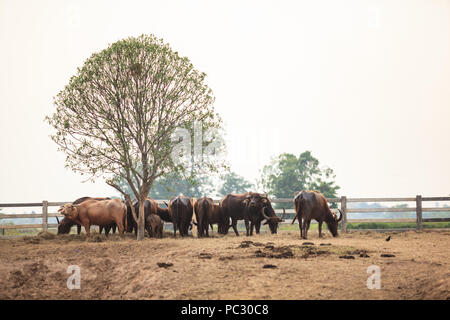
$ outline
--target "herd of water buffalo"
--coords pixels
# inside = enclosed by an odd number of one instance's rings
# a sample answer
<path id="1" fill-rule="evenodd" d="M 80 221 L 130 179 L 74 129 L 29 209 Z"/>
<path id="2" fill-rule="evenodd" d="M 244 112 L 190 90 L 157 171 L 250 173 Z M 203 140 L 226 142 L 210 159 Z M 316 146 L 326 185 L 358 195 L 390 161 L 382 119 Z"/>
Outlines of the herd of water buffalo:
<path id="1" fill-rule="evenodd" d="M 163 222 L 172 222 L 174 235 L 178 229 L 181 236 L 187 236 L 192 224 L 196 224 L 198 231 L 198 237 L 209 236 L 208 229 L 217 223 L 219 234 L 227 234 L 231 226 L 238 237 L 237 220 L 244 220 L 247 236 L 252 235 L 254 228 L 259 234 L 261 223 L 265 220 L 272 234 L 277 232 L 278 223 L 282 222 L 285 215 L 284 208 L 282 217 L 277 216 L 267 195 L 253 192 L 249 192 L 241 194 L 228 194 L 216 205 L 211 198 L 203 197 L 195 200 L 181 195 L 171 198 L 164 208 L 159 206 L 155 200 L 147 198 L 144 203 L 145 229 L 150 237 L 163 237 Z M 131 207 L 128 202 L 119 199 L 84 197 L 60 207 L 58 212 L 64 215 L 64 219 L 58 222 L 58 234 L 68 234 L 73 226 L 77 226 L 78 235 L 81 231 L 81 225 L 85 228 L 86 233 L 89 238 L 91 225 L 98 225 L 101 234 L 104 228 L 107 236 L 111 230 L 115 233 L 117 227 L 121 235 L 125 232 L 137 232 L 137 218 L 139 214 L 139 203 L 136 199 L 133 203 L 136 218 L 133 214 Z M 325 198 L 319 191 L 303 191 L 296 193 L 293 200 L 296 214 L 292 222 L 299 220 L 300 236 L 306 240 L 311 220 L 314 219 L 318 222 L 320 238 L 322 235 L 322 225 L 324 221 L 334 237 L 338 235 L 338 224 L 342 217 L 342 212 L 338 209 L 340 213 L 339 218 L 331 211 Z"/>

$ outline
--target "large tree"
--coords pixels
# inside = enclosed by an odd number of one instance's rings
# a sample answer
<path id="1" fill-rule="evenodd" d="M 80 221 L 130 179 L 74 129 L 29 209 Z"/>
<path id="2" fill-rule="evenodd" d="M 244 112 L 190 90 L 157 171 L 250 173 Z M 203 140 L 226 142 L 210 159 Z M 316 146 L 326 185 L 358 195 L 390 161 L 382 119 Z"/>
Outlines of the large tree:
<path id="1" fill-rule="evenodd" d="M 317 190 L 324 194 L 325 197 L 336 197 L 337 190 L 341 188 L 334 183 L 335 176 L 332 168 L 321 168 L 319 164 L 319 160 L 312 156 L 311 151 L 305 151 L 297 157 L 293 154 L 285 153 L 281 154 L 264 167 L 262 173 L 262 185 L 271 195 L 277 198 L 292 198 L 295 192 L 302 190 Z"/>
<path id="2" fill-rule="evenodd" d="M 213 106 L 214 98 L 212 92 L 205 83 L 206 74 L 196 70 L 188 59 L 173 51 L 170 46 L 152 35 L 143 35 L 117 41 L 104 50 L 91 56 L 70 80 L 68 85 L 55 97 L 56 112 L 45 119 L 57 130 L 51 137 L 66 154 L 66 166 L 77 172 L 89 175 L 89 180 L 103 177 L 106 183 L 122 193 L 130 204 L 133 195 L 140 203 L 138 220 L 133 208 L 133 216 L 138 224 L 138 239 L 144 239 L 144 202 L 155 180 L 167 174 L 177 172 L 195 174 L 196 170 L 215 170 L 219 167 L 212 156 L 215 150 L 212 136 L 194 145 L 198 150 L 191 156 L 192 144 L 186 131 L 196 125 L 201 124 L 200 136 L 220 127 L 221 119 L 215 112 Z M 129 194 L 118 182 L 122 179 L 126 181 L 133 194 Z"/>

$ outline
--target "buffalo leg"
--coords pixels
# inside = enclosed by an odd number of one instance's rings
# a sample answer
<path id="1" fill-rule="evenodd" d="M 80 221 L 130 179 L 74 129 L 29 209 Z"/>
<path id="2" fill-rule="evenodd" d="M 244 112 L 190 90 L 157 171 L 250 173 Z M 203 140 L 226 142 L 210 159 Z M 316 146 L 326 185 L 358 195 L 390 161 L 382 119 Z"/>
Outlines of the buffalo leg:
<path id="1" fill-rule="evenodd" d="M 239 234 L 237 228 L 237 220 L 233 218 L 232 219 L 232 227 L 237 237 L 238 235 L 239 237 Z"/>
<path id="2" fill-rule="evenodd" d="M 176 232 L 177 226 L 175 221 L 174 220 L 173 225 L 174 237 L 176 237 Z"/>
<path id="3" fill-rule="evenodd" d="M 112 226 L 114 227 L 112 227 L 113 229 L 113 233 L 115 233 L 115 231 L 116 225 L 118 229 L 119 229 L 119 233 L 121 237 L 123 237 L 125 230 L 124 224 L 123 223 L 123 219 L 118 219 L 120 220 L 115 223 L 117 224 Z"/>
<path id="4" fill-rule="evenodd" d="M 197 229 L 198 235 L 199 238 L 204 236 L 204 224 L 202 220 L 202 218 L 198 219 L 197 225 Z"/>
<path id="5" fill-rule="evenodd" d="M 260 232 L 260 230 L 261 222 L 257 222 L 256 224 L 255 222 L 255 226 L 256 234 L 259 234 Z"/>
<path id="6" fill-rule="evenodd" d="M 300 239 L 304 238 L 303 237 L 303 231 L 301 221 L 301 219 L 299 219 L 299 223 L 300 221 L 299 225 L 300 235 Z"/>
<path id="7" fill-rule="evenodd" d="M 249 236 L 250 232 L 249 221 L 248 219 L 244 219 L 246 230 L 246 236 Z"/>
<path id="8" fill-rule="evenodd" d="M 323 221 L 319 221 L 318 224 L 319 236 L 321 239 L 322 235 L 322 225 Z"/>
<path id="9" fill-rule="evenodd" d="M 112 229 L 113 234 L 117 233 L 116 232 L 117 224 L 113 224 Z"/>
<path id="10" fill-rule="evenodd" d="M 80 235 L 82 226 L 79 224 L 77 224 L 77 234 Z"/>
<path id="11" fill-rule="evenodd" d="M 310 225 L 310 220 L 305 220 L 303 224 L 303 238 L 306 239 L 307 239 L 307 233 L 309 229 Z"/>
<path id="12" fill-rule="evenodd" d="M 300 233 L 300 237 L 302 240 L 303 236 L 303 226 L 302 219 L 299 215 L 298 220 Z"/>
<path id="13" fill-rule="evenodd" d="M 187 226 L 187 229 L 184 223 L 180 223 L 179 230 L 180 235 L 183 237 L 187 234 L 187 230 L 189 226 Z"/>
<path id="14" fill-rule="evenodd" d="M 204 226 L 205 232 L 207 237 L 209 237 L 209 229 L 207 221 L 206 223 L 205 221 Z"/>
<path id="15" fill-rule="evenodd" d="M 250 233 L 251 237 L 253 234 L 253 230 L 255 226 L 253 221 L 250 221 Z"/>
<path id="16" fill-rule="evenodd" d="M 89 224 L 85 224 L 84 226 L 87 238 L 91 237 L 90 236 L 90 226 Z"/>

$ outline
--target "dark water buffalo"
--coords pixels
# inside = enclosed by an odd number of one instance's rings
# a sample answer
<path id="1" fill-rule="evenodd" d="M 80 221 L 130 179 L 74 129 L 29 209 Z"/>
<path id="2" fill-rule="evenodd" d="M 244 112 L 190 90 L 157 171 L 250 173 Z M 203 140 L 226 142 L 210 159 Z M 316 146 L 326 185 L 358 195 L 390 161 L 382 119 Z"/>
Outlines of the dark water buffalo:
<path id="1" fill-rule="evenodd" d="M 57 216 L 56 219 L 58 224 L 57 231 L 57 233 L 58 235 L 63 234 L 69 234 L 71 230 L 72 226 L 77 226 L 77 234 L 79 235 L 81 232 L 81 225 L 78 224 L 72 220 L 71 220 L 67 218 L 64 218 L 60 221 Z"/>
<path id="2" fill-rule="evenodd" d="M 104 228 L 105 232 L 105 234 L 107 237 L 112 228 L 112 233 L 115 234 L 116 232 L 117 226 L 114 222 L 113 224 L 105 226 L 99 226 L 99 233 L 101 234 Z"/>
<path id="3" fill-rule="evenodd" d="M 178 227 L 181 236 L 187 236 L 189 228 L 192 225 L 191 222 L 193 214 L 193 208 L 192 201 L 190 198 L 183 196 L 178 196 L 170 199 L 168 206 L 169 213 L 171 217 L 173 224 L 174 236 L 176 236 L 176 231 Z"/>
<path id="4" fill-rule="evenodd" d="M 155 200 L 148 197 L 144 202 L 144 218 L 147 224 L 147 219 L 150 214 L 154 214 L 164 221 L 168 222 L 172 222 L 171 216 L 170 216 L 168 208 L 161 208 Z M 128 226 L 127 227 L 126 232 L 132 232 L 134 231 L 137 236 L 137 224 L 133 217 L 130 205 L 126 201 L 127 213 L 127 222 Z M 137 218 L 139 217 L 139 202 L 134 199 L 133 204 Z M 147 225 L 145 226 L 147 229 Z"/>
<path id="5" fill-rule="evenodd" d="M 208 237 L 208 217 L 207 213 L 212 210 L 213 200 L 207 197 L 203 197 L 196 200 L 195 199 L 194 206 L 194 210 L 196 221 L 198 237 L 202 237 L 206 234 Z"/>
<path id="6" fill-rule="evenodd" d="M 245 223 L 247 234 L 248 236 L 253 234 L 253 230 L 255 227 L 258 234 L 261 222 L 261 221 L 265 219 L 267 220 L 265 224 L 269 224 L 269 226 L 271 233 L 276 233 L 278 223 L 282 220 L 276 216 L 274 211 L 267 196 L 252 192 L 248 192 L 241 194 L 229 194 L 222 199 L 220 205 L 222 209 L 224 216 L 231 219 L 231 225 L 236 235 L 239 236 L 237 228 L 237 221 L 243 219 Z"/>
<path id="7" fill-rule="evenodd" d="M 203 197 L 196 200 L 194 204 L 194 210 L 197 223 L 198 232 L 198 236 L 201 237 L 205 235 L 209 237 L 208 228 L 209 224 L 213 230 L 212 224 L 218 224 L 218 232 L 226 235 L 226 231 L 228 228 L 229 223 L 225 216 L 222 214 L 222 210 L 220 206 L 214 203 L 213 199 L 207 197 Z"/>
<path id="8" fill-rule="evenodd" d="M 262 218 L 267 220 L 264 224 L 265 226 L 267 223 L 272 234 L 276 234 L 277 233 L 278 223 L 285 221 L 283 220 L 285 216 L 285 210 L 283 207 L 283 213 L 281 218 L 277 216 L 272 206 L 269 201 L 265 206 L 264 204 L 261 212 Z M 256 233 L 259 234 L 259 232 L 261 221 L 255 223 L 255 225 Z M 253 229 L 252 231 L 251 229 L 251 235 L 252 233 Z"/>
<path id="9" fill-rule="evenodd" d="M 307 240 L 307 233 L 312 219 L 314 219 L 318 222 L 319 230 L 319 237 L 322 237 L 322 224 L 325 220 L 329 230 L 334 237 L 338 236 L 338 224 L 341 220 L 343 216 L 341 210 L 338 209 L 340 213 L 339 219 L 336 214 L 331 211 L 325 198 L 319 191 L 301 191 L 294 197 L 294 204 L 296 215 L 293 220 L 292 223 L 298 218 L 300 231 L 300 237 Z"/>
<path id="10" fill-rule="evenodd" d="M 81 232 L 81 225 L 72 220 L 67 218 L 63 218 L 60 222 L 56 216 L 56 219 L 58 223 L 58 229 L 57 234 L 69 234 L 71 230 L 71 227 L 75 225 L 77 226 L 77 234 L 79 235 Z M 82 197 L 72 202 L 72 204 L 76 205 L 81 203 L 87 200 L 110 200 L 110 198 L 106 197 Z M 100 225 L 100 232 L 101 234 L 101 229 L 102 227 Z"/>
<path id="11" fill-rule="evenodd" d="M 87 236 L 88 238 L 90 235 L 90 225 L 107 226 L 115 223 L 117 226 L 121 235 L 123 235 L 124 229 L 124 220 L 126 229 L 126 206 L 120 199 L 106 200 L 90 200 L 88 199 L 79 204 L 74 205 L 73 203 L 66 204 L 57 211 L 61 213 L 67 218 L 72 220 L 81 225 L 85 228 Z"/>

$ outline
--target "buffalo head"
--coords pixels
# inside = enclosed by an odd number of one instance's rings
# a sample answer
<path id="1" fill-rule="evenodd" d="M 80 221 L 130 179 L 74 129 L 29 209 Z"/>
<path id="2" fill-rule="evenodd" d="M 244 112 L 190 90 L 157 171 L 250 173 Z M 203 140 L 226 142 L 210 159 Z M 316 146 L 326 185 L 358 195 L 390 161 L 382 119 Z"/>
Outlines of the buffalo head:
<path id="1" fill-rule="evenodd" d="M 59 208 L 58 213 L 60 213 L 64 215 L 67 218 L 74 220 L 78 217 L 78 210 L 76 206 L 75 207 L 72 203 L 68 203 L 63 206 Z"/>
<path id="2" fill-rule="evenodd" d="M 265 226 L 267 223 L 272 234 L 276 234 L 277 233 L 278 223 L 283 222 L 283 218 L 285 217 L 285 210 L 283 207 L 283 214 L 281 218 L 276 215 L 274 210 L 269 201 L 269 204 L 265 206 L 262 207 L 261 212 L 262 215 L 266 221 L 264 224 Z"/>
<path id="3" fill-rule="evenodd" d="M 340 217 L 338 218 L 336 214 L 334 212 L 330 215 L 328 215 L 326 220 L 325 221 L 327 225 L 330 232 L 332 233 L 333 237 L 337 237 L 338 235 L 338 224 L 342 219 L 343 215 L 341 210 L 340 209 L 336 209 L 340 212 Z"/>
<path id="4" fill-rule="evenodd" d="M 57 216 L 56 218 L 57 222 L 58 222 L 57 233 L 58 235 L 63 234 L 69 234 L 72 226 L 73 225 L 72 221 L 67 219 L 62 219 L 60 222 Z"/>

